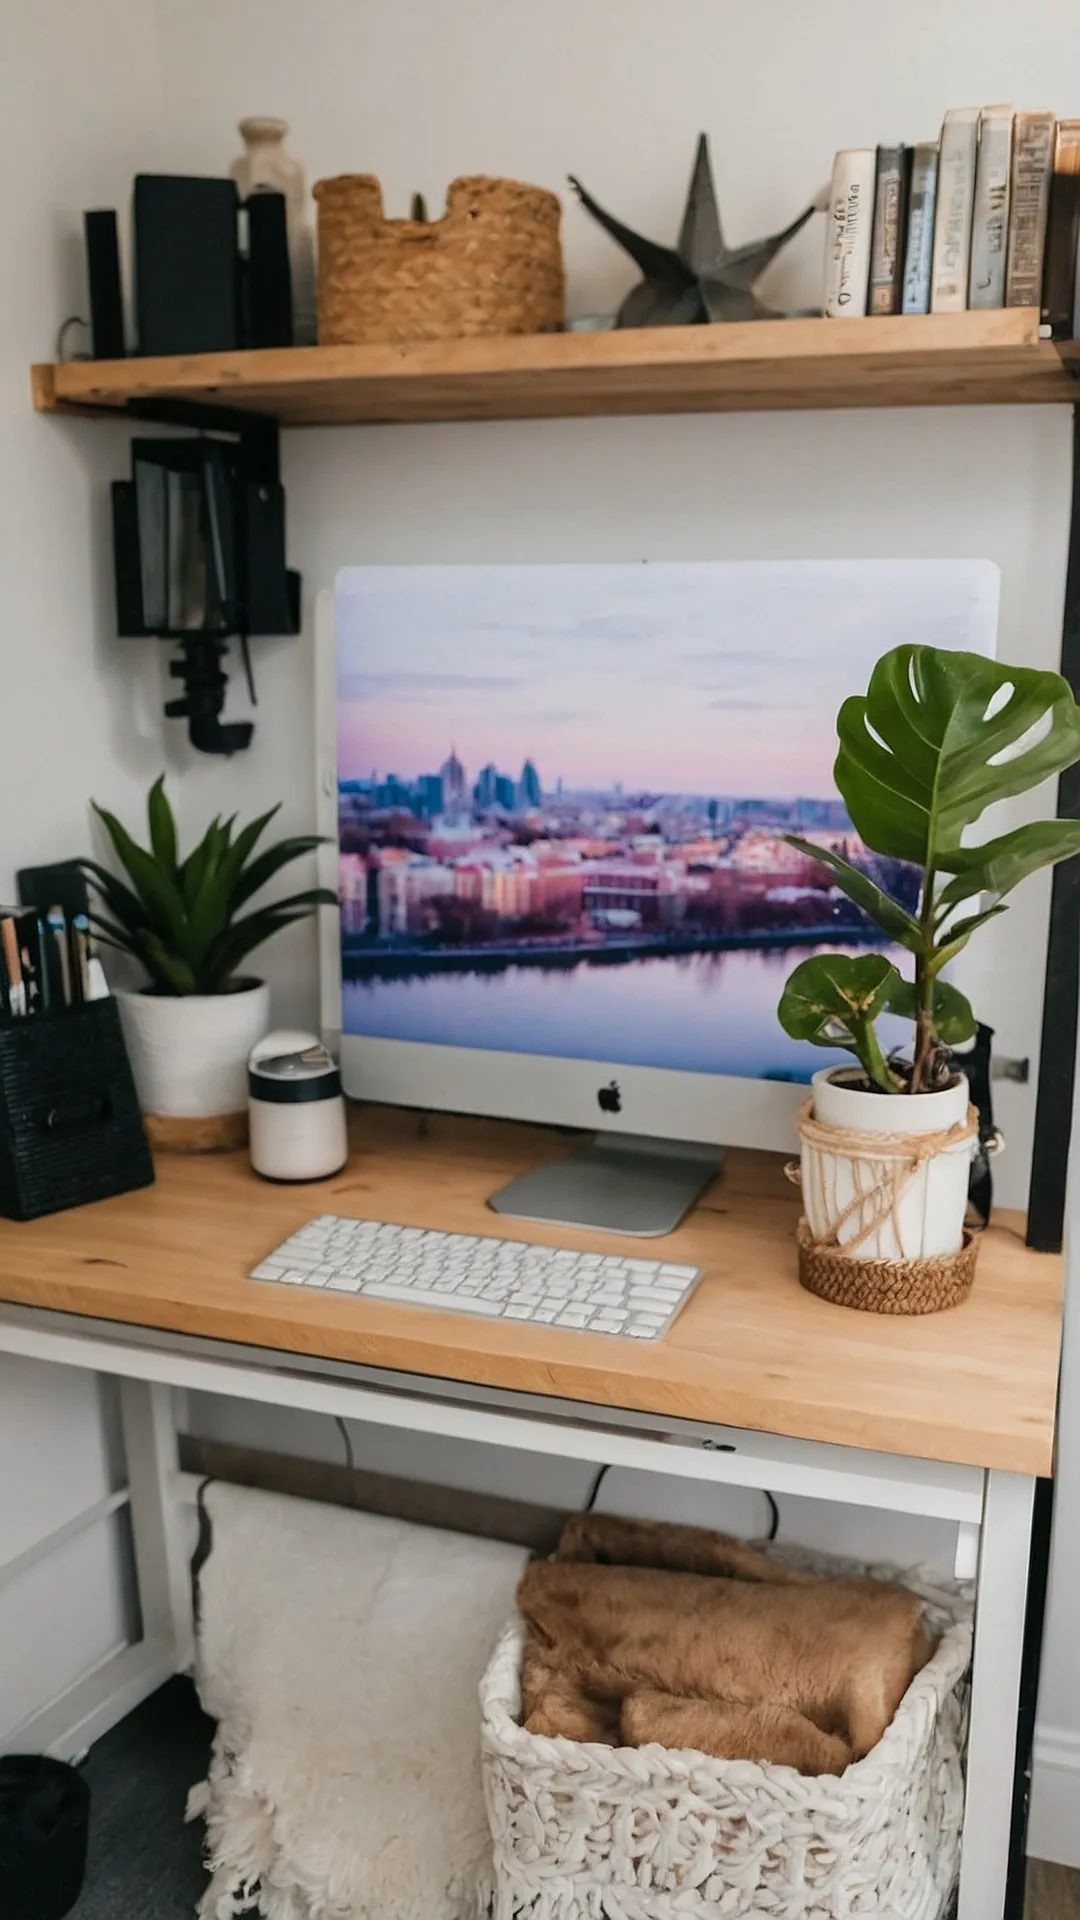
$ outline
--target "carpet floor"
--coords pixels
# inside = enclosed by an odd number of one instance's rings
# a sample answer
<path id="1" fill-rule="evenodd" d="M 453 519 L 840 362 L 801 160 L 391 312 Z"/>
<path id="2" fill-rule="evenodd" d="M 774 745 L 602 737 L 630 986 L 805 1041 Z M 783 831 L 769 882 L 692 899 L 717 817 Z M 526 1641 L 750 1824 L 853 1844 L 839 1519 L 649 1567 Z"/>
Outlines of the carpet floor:
<path id="1" fill-rule="evenodd" d="M 207 1880 L 201 1862 L 202 1823 L 186 1826 L 183 1817 L 188 1789 L 206 1775 L 213 1724 L 200 1710 L 191 1681 L 173 1679 L 92 1748 L 84 1767 L 92 1795 L 89 1858 L 85 1887 L 69 1920 L 190 1920 Z M 1027 1920 L 1080 1920 L 1080 1873 L 1032 1862 L 1029 1871 Z"/>
<path id="2" fill-rule="evenodd" d="M 187 1790 L 206 1775 L 213 1724 L 201 1711 L 191 1681 L 178 1677 L 168 1683 L 92 1747 L 83 1768 L 91 1790 L 90 1837 L 86 1882 L 70 1920 L 190 1920 L 206 1883 L 201 1857 L 202 1823 L 183 1824 Z"/>

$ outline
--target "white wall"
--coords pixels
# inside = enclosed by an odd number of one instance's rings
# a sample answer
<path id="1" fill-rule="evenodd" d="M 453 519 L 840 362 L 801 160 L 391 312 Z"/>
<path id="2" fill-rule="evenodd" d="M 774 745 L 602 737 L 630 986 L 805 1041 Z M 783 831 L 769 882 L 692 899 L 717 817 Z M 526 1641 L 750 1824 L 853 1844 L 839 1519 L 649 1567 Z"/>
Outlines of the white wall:
<path id="1" fill-rule="evenodd" d="M 932 135 L 945 105 L 1005 98 L 1078 110 L 1059 77 L 1080 72 L 1080 17 L 1061 0 L 1018 9 L 1002 0 L 909 0 L 894 46 L 879 11 L 853 0 L 781 1 L 682 0 L 676 9 L 652 0 L 307 0 L 145 0 L 82 8 L 73 0 L 24 5 L 4 63 L 18 90 L 0 122 L 9 179 L 18 182 L 15 297 L 2 316 L 0 469 L 10 622 L 8 699 L 0 716 L 9 808 L 0 835 L 0 868 L 83 846 L 89 793 L 130 815 L 154 772 L 168 763 L 183 819 L 192 826 L 216 807 L 283 801 L 287 826 L 310 820 L 312 786 L 310 640 L 256 642 L 261 701 L 254 750 L 228 766 L 193 757 L 158 717 L 164 665 L 155 648 L 110 638 L 104 481 L 126 465 L 124 431 L 31 418 L 25 400 L 25 363 L 49 355 L 55 323 L 73 306 L 73 217 L 84 204 L 117 203 L 137 165 L 219 172 L 237 150 L 236 118 L 251 111 L 284 113 L 311 178 L 347 169 L 379 172 L 393 213 L 419 188 L 435 206 L 454 173 L 498 170 L 560 188 L 569 170 L 630 221 L 662 238 L 674 236 L 698 128 L 709 130 L 727 230 L 735 241 L 779 225 L 817 190 L 837 146 Z M 1058 409 L 580 422 L 306 433 L 285 437 L 291 559 L 304 570 L 306 606 L 341 564 L 366 560 L 600 559 L 828 555 L 988 556 L 1002 567 L 1002 652 L 1022 662 L 1053 664 L 1058 643 L 1067 518 L 1069 419 Z M 1046 886 L 1033 882 L 987 958 L 985 1007 L 1003 1052 L 1036 1055 Z M 571 206 L 564 226 L 572 311 L 610 307 L 630 281 L 622 256 Z M 310 1017 L 314 1010 L 313 947 L 302 928 L 266 957 L 282 1017 Z M 1080 1737 L 1080 1673 L 1068 1642 L 1063 1600 L 1048 1655 L 1045 1718 Z M 806 234 L 772 271 L 771 295 L 798 305 L 816 298 L 821 234 Z M 1033 1095 L 1009 1088 L 1000 1105 L 1014 1145 L 1001 1182 L 1022 1199 Z M 1080 1435 L 1070 1436 L 1061 1482 L 1062 1535 L 1080 1493 Z M 566 1498 L 508 1459 L 496 1470 L 502 1483 Z M 454 1476 L 489 1482 L 493 1464 L 460 1457 Z M 622 1504 L 653 1499 L 656 1489 L 607 1489 Z M 310 1429 L 296 1441 L 317 1451 L 337 1443 Z M 436 1478 L 439 1464 L 418 1452 L 409 1465 Z M 200 1408 L 200 1420 L 222 1431 L 223 1410 Z M 262 1437 L 286 1445 L 280 1424 Z"/>

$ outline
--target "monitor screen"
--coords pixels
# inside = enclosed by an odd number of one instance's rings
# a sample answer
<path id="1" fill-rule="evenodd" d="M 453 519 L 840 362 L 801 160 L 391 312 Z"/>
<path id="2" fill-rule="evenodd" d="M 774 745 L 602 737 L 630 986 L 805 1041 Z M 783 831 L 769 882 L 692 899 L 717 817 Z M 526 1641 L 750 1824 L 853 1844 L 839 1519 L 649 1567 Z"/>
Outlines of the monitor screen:
<path id="1" fill-rule="evenodd" d="M 997 624 L 998 570 L 988 562 L 891 560 L 583 565 L 360 567 L 340 574 L 335 596 L 342 1033 L 373 1039 L 766 1080 L 803 1081 L 834 1057 L 784 1035 L 775 1014 L 784 981 L 798 960 L 822 948 L 858 951 L 884 946 L 876 929 L 830 882 L 829 871 L 786 842 L 788 832 L 840 850 L 911 907 L 917 898 L 917 874 L 862 845 L 832 781 L 836 712 L 845 696 L 865 689 L 875 659 L 904 640 L 992 653 Z"/>

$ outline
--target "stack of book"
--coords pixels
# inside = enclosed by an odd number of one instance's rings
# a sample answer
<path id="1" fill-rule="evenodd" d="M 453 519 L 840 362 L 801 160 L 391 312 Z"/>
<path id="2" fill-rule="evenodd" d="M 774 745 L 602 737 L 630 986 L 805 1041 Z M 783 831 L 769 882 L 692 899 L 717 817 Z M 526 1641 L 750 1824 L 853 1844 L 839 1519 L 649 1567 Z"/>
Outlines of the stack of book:
<path id="1" fill-rule="evenodd" d="M 1080 228 L 1080 119 L 1057 121 L 1050 111 L 1015 112 L 1010 106 L 949 110 L 939 140 L 917 145 L 844 150 L 836 155 L 829 199 L 824 308 L 827 316 L 912 314 L 1007 307 L 1040 307 L 1042 322 L 1055 337 L 1072 337 L 1080 314 L 1077 292 L 1077 245 Z"/>

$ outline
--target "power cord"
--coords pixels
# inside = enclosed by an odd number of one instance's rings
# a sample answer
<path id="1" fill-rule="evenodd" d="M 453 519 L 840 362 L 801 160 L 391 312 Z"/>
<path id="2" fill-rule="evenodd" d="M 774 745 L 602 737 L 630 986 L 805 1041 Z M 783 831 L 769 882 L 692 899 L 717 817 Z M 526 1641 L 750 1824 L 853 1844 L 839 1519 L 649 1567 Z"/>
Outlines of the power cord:
<path id="1" fill-rule="evenodd" d="M 341 1435 L 344 1447 L 347 1467 L 351 1474 L 355 1470 L 355 1459 L 352 1439 L 346 1421 L 342 1416 L 334 1416 L 335 1422 Z"/>
<path id="2" fill-rule="evenodd" d="M 769 1506 L 771 1519 L 769 1531 L 765 1537 L 768 1542 L 774 1541 L 777 1537 L 780 1518 L 778 1503 L 772 1494 L 766 1490 L 762 1490 L 764 1498 Z"/>
<path id="3" fill-rule="evenodd" d="M 607 1463 L 600 1467 L 594 1478 L 587 1502 L 582 1510 L 585 1514 L 593 1511 L 600 1490 L 604 1480 L 610 1469 L 611 1463 Z"/>

